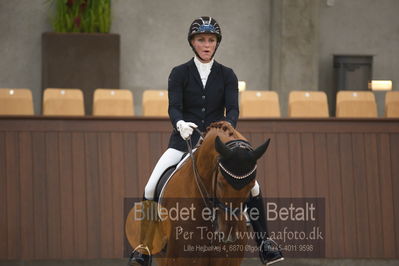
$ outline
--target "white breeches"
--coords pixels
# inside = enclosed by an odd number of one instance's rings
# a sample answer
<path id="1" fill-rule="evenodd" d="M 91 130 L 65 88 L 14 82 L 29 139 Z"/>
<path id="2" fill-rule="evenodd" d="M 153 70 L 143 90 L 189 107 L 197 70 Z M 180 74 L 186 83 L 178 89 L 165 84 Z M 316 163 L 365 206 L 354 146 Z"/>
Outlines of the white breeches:
<path id="1" fill-rule="evenodd" d="M 260 193 L 260 187 L 257 181 L 255 181 L 255 185 L 254 186 L 251 190 L 251 196 L 254 197 L 258 196 Z"/>
<path id="2" fill-rule="evenodd" d="M 156 186 L 163 172 L 168 168 L 174 165 L 178 164 L 181 159 L 184 152 L 172 148 L 168 148 L 160 158 L 157 163 L 145 187 L 145 191 L 144 195 L 146 199 L 150 200 L 154 200 Z M 258 183 L 259 182 L 255 181 L 255 185 L 251 190 L 251 194 L 253 197 L 258 196 L 260 192 L 260 188 Z"/>
<path id="3" fill-rule="evenodd" d="M 178 163 L 184 153 L 184 152 L 172 148 L 168 148 L 160 158 L 152 172 L 152 173 L 145 187 L 145 191 L 144 195 L 146 199 L 151 200 L 153 200 L 157 183 L 161 176 L 164 171 L 168 168 Z"/>

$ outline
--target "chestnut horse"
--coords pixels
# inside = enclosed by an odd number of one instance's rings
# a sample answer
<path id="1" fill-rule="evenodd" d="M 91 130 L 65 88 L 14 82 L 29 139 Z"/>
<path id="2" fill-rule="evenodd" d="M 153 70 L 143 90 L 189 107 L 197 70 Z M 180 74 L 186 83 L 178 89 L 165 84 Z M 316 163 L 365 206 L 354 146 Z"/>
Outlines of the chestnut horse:
<path id="1" fill-rule="evenodd" d="M 269 140 L 256 149 L 252 149 L 247 140 L 227 122 L 215 122 L 208 128 L 201 144 L 198 148 L 174 174 L 163 189 L 159 205 L 168 210 L 175 208 L 174 219 L 169 218 L 165 231 L 166 245 L 163 252 L 165 256 L 158 256 L 157 261 L 158 265 L 171 265 L 175 266 L 182 265 L 240 265 L 244 255 L 247 239 L 237 237 L 237 232 L 247 231 L 245 213 L 245 201 L 249 198 L 251 188 L 255 185 L 256 162 L 268 148 Z"/>

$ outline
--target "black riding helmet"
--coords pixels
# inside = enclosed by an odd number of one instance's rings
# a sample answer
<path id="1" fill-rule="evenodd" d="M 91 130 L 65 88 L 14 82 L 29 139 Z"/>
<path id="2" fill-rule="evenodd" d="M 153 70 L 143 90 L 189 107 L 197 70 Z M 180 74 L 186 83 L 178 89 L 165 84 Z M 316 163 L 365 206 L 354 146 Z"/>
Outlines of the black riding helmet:
<path id="1" fill-rule="evenodd" d="M 189 44 L 192 48 L 198 58 L 199 56 L 192 45 L 191 42 L 192 39 L 195 35 L 204 33 L 211 34 L 215 34 L 217 38 L 217 43 L 216 48 L 214 53 L 215 53 L 222 39 L 222 36 L 220 27 L 216 20 L 214 18 L 206 16 L 202 16 L 193 21 L 190 26 L 188 34 L 188 40 Z"/>

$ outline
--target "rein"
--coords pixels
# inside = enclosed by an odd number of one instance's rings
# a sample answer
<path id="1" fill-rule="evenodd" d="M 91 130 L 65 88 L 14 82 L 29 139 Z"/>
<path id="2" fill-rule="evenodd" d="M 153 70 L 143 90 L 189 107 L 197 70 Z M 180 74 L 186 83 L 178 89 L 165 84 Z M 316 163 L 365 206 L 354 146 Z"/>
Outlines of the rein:
<path id="1" fill-rule="evenodd" d="M 237 214 L 241 215 L 242 213 L 239 207 L 235 208 L 230 207 L 219 200 L 216 195 L 216 184 L 217 180 L 216 179 L 218 171 L 218 167 L 223 167 L 219 161 L 218 162 L 212 172 L 213 177 L 212 184 L 212 189 L 213 197 L 211 197 L 206 188 L 203 182 L 203 179 L 199 173 L 197 168 L 192 146 L 191 137 L 186 140 L 188 151 L 192 160 L 193 171 L 196 183 L 202 199 L 206 207 L 209 208 L 212 206 L 212 209 L 216 207 L 223 210 L 229 214 L 234 213 L 238 210 Z M 200 138 L 204 139 L 203 137 L 203 133 L 196 128 L 194 129 L 200 134 Z M 211 221 L 213 226 L 215 221 L 215 217 L 212 217 Z M 257 168 L 255 167 L 251 173 Z"/>
<path id="2" fill-rule="evenodd" d="M 196 166 L 195 158 L 192 149 L 193 151 L 192 145 L 191 138 L 190 138 L 186 140 L 187 148 L 188 146 L 188 151 L 192 160 L 192 164 L 193 170 L 194 175 L 197 186 L 205 205 L 209 208 L 207 200 L 208 201 L 210 198 L 209 193 L 208 193 Z M 201 136 L 203 135 L 201 134 L 200 134 Z"/>

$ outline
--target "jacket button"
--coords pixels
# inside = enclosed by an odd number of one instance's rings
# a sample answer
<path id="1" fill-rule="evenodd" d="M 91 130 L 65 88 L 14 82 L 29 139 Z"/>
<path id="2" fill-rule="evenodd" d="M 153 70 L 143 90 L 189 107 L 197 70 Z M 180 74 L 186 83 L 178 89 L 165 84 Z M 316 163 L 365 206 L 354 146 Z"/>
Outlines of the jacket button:
<path id="1" fill-rule="evenodd" d="M 200 120 L 202 121 L 200 122 L 204 124 L 205 121 L 204 120 Z"/>
<path id="2" fill-rule="evenodd" d="M 202 108 L 202 112 L 205 112 L 205 108 Z"/>
<path id="3" fill-rule="evenodd" d="M 204 94 L 202 97 L 202 99 L 205 99 L 206 98 Z"/>

